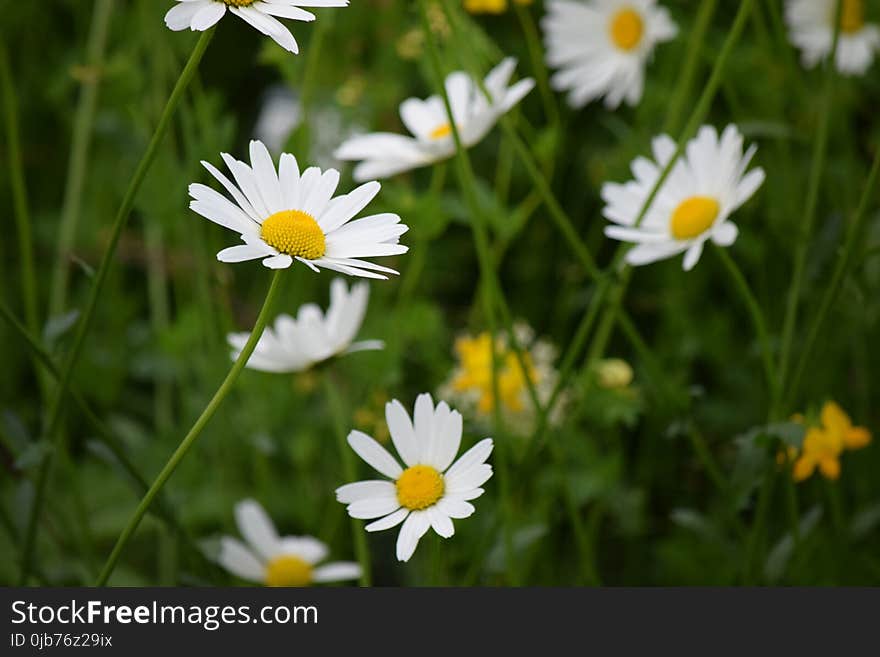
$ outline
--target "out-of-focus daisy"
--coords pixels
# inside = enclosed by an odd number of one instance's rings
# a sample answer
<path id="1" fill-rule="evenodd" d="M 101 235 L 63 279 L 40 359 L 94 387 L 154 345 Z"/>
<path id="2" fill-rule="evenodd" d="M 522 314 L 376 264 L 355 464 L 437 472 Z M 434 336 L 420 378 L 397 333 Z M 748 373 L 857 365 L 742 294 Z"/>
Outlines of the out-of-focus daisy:
<path id="1" fill-rule="evenodd" d="M 630 265 L 642 265 L 685 253 L 683 265 L 686 272 L 695 266 L 708 239 L 723 247 L 731 246 L 738 236 L 738 229 L 729 219 L 731 214 L 748 200 L 763 183 L 765 175 L 761 167 L 745 172 L 756 151 L 754 144 L 743 154 L 743 137 L 735 126 L 729 125 L 719 139 L 715 127 L 703 126 L 696 137 L 687 144 L 684 157 L 675 163 L 640 225 L 636 226 L 639 212 L 646 202 L 660 175 L 675 154 L 676 144 L 669 136 L 661 135 L 653 140 L 654 162 L 640 156 L 631 164 L 635 179 L 625 184 L 607 183 L 602 187 L 602 197 L 606 204 L 603 213 L 606 218 L 617 225 L 606 227 L 605 233 L 608 237 L 637 244 L 625 257 Z"/>
<path id="2" fill-rule="evenodd" d="M 292 154 L 282 154 L 277 172 L 271 156 L 262 142 L 252 141 L 250 145 L 251 166 L 224 153 L 222 158 L 232 173 L 236 185 L 209 162 L 201 162 L 233 198 L 234 203 L 208 186 L 198 183 L 190 185 L 191 209 L 213 222 L 239 233 L 244 244 L 222 250 L 216 257 L 223 262 L 237 262 L 261 259 L 266 267 L 274 269 L 288 268 L 296 260 L 316 271 L 323 268 L 354 276 L 382 279 L 388 278 L 377 272 L 397 274 L 395 270 L 377 265 L 361 258 L 404 254 L 409 248 L 399 244 L 399 237 L 409 229 L 396 214 L 384 213 L 353 220 L 379 192 L 380 184 L 374 181 L 364 184 L 348 194 L 333 198 L 340 178 L 338 170 L 310 167 L 301 173 L 296 159 Z"/>
<path id="3" fill-rule="evenodd" d="M 359 181 L 376 178 L 380 179 L 447 159 L 455 153 L 454 135 L 443 99 L 439 96 L 432 96 L 425 100 L 411 98 L 403 102 L 400 108 L 401 119 L 413 137 L 390 133 L 373 133 L 350 138 L 337 149 L 335 155 L 339 160 L 360 161 L 354 171 L 354 178 Z M 534 79 L 525 79 L 508 86 L 516 65 L 515 59 L 507 58 L 485 77 L 484 85 L 492 99 L 490 103 L 474 79 L 464 72 L 454 72 L 447 77 L 445 84 L 455 122 L 464 147 L 470 147 L 481 141 L 502 116 L 519 102 L 534 86 Z"/>
<path id="4" fill-rule="evenodd" d="M 177 4 L 168 11 L 165 17 L 165 23 L 171 30 L 178 31 L 189 29 L 196 31 L 204 31 L 216 24 L 228 11 L 238 16 L 260 32 L 270 37 L 283 48 L 295 54 L 299 52 L 298 44 L 292 34 L 276 17 L 309 22 L 315 20 L 315 15 L 301 8 L 345 7 L 349 4 L 348 0 L 176 0 Z"/>
<path id="5" fill-rule="evenodd" d="M 301 307 L 296 318 L 283 314 L 276 319 L 273 327 L 266 328 L 247 364 L 248 368 L 268 372 L 284 373 L 304 371 L 323 361 L 340 354 L 366 350 L 382 349 L 385 343 L 375 340 L 352 343 L 365 317 L 369 293 L 368 285 L 364 282 L 353 285 L 350 291 L 342 279 L 337 278 L 331 283 L 330 304 L 325 315 L 316 304 L 306 304 Z M 228 336 L 228 341 L 233 349 L 232 359 L 236 360 L 250 337 L 250 333 L 233 333 Z"/>
<path id="6" fill-rule="evenodd" d="M 836 0 L 786 0 L 785 14 L 791 40 L 795 46 L 801 50 L 802 62 L 805 67 L 811 68 L 830 55 L 833 44 L 837 4 Z M 873 63 L 875 51 L 880 50 L 880 27 L 865 22 L 865 0 L 842 0 L 839 41 L 835 58 L 836 69 L 846 75 L 864 75 Z"/>
<path id="7" fill-rule="evenodd" d="M 656 0 L 549 0 L 548 13 L 542 22 L 547 50 L 547 62 L 550 67 L 558 70 L 552 78 L 552 84 L 558 91 L 568 91 L 569 105 L 579 108 L 594 100 L 603 97 L 606 106 L 614 109 L 624 100 L 630 105 L 636 105 L 642 97 L 644 85 L 644 70 L 657 44 L 673 39 L 679 31 L 665 8 L 656 4 Z"/>
<path id="8" fill-rule="evenodd" d="M 812 426 L 807 429 L 799 455 L 794 462 L 792 469 L 792 475 L 796 482 L 808 479 L 818 469 L 826 479 L 836 480 L 840 477 L 841 469 L 840 457 L 845 450 L 859 450 L 869 445 L 872 439 L 871 433 L 867 428 L 855 426 L 850 418 L 836 402 L 830 401 L 824 404 L 821 411 L 819 426 Z M 787 454 L 788 460 L 793 460 L 794 456 L 789 449 Z"/>
<path id="9" fill-rule="evenodd" d="M 399 561 L 408 561 L 422 536 L 431 528 L 444 539 L 454 535 L 453 519 L 467 518 L 476 510 L 470 502 L 484 493 L 481 487 L 492 475 L 492 467 L 485 462 L 493 448 L 493 441 L 487 438 L 479 442 L 453 463 L 460 446 L 462 435 L 462 416 L 442 401 L 435 406 L 429 393 L 417 397 L 413 421 L 399 401 L 394 400 L 386 405 L 386 419 L 393 443 L 405 467 L 369 435 L 353 430 L 348 437 L 348 443 L 361 458 L 389 480 L 369 480 L 343 485 L 336 490 L 337 499 L 346 505 L 350 516 L 361 519 L 379 519 L 366 526 L 367 531 L 387 530 L 403 523 L 398 536 L 396 552 Z"/>
<path id="10" fill-rule="evenodd" d="M 270 151 L 276 153 L 282 151 L 294 129 L 298 126 L 302 118 L 302 110 L 298 98 L 287 88 L 280 84 L 269 89 L 265 95 L 254 129 L 255 137 L 264 143 Z"/>
<path id="11" fill-rule="evenodd" d="M 506 426 L 513 433 L 531 433 L 536 413 L 528 389 L 530 380 L 540 403 L 547 403 L 559 377 L 553 366 L 556 355 L 556 349 L 546 341 L 535 340 L 532 330 L 523 324 L 518 324 L 516 328 L 518 344 L 523 345 L 522 359 L 525 369 L 505 336 L 496 336 L 495 349 L 500 410 Z M 486 423 L 494 416 L 495 402 L 492 379 L 492 338 L 487 331 L 474 336 L 464 335 L 456 340 L 454 348 L 458 364 L 438 393 L 463 410 L 468 415 Z M 552 422 L 559 419 L 558 412 L 551 417 Z"/>
<path id="12" fill-rule="evenodd" d="M 243 500 L 235 506 L 235 515 L 238 528 L 246 543 L 229 536 L 222 537 L 217 562 L 231 573 L 242 579 L 275 587 L 299 587 L 319 583 L 359 579 L 362 568 L 355 562 L 339 562 L 317 565 L 326 558 L 328 551 L 327 546 L 311 536 L 279 536 L 273 523 L 262 507 L 255 500 Z"/>
<path id="13" fill-rule="evenodd" d="M 506 0 L 464 0 L 463 5 L 465 10 L 473 14 L 500 14 L 507 11 L 510 3 Z M 525 5 L 531 5 L 534 0 L 512 0 L 512 4 Z"/>

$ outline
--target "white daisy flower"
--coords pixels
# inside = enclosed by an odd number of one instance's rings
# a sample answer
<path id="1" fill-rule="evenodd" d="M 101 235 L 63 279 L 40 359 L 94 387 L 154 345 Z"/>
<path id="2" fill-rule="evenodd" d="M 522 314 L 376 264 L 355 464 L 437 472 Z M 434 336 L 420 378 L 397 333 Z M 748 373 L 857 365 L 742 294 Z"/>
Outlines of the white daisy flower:
<path id="1" fill-rule="evenodd" d="M 550 80 L 557 91 L 569 91 L 568 100 L 572 107 L 578 108 L 604 96 L 605 105 L 612 110 L 623 101 L 632 106 L 639 102 L 643 94 L 645 67 L 657 44 L 676 38 L 678 30 L 665 7 L 657 6 L 656 0 L 549 0 L 548 13 L 542 21 L 547 51 L 547 66 L 558 70 Z"/>
<path id="2" fill-rule="evenodd" d="M 443 100 L 438 94 L 425 100 L 414 98 L 407 99 L 400 107 L 401 119 L 413 137 L 390 133 L 375 133 L 351 137 L 336 150 L 335 157 L 340 160 L 361 161 L 354 170 L 354 180 L 361 181 L 376 178 L 380 179 L 453 157 L 456 148 L 450 120 Z M 483 91 L 471 76 L 463 72 L 454 72 L 446 78 L 445 85 L 455 123 L 464 146 L 469 148 L 483 139 L 502 116 L 522 100 L 534 88 L 534 79 L 528 78 L 508 86 L 516 65 L 516 59 L 507 58 L 487 75 L 483 84 L 492 99 L 490 103 Z"/>
<path id="3" fill-rule="evenodd" d="M 260 504 L 249 499 L 238 503 L 235 508 L 235 515 L 238 528 L 247 543 L 228 536 L 222 537 L 217 562 L 230 573 L 242 579 L 275 587 L 299 587 L 319 583 L 358 579 L 361 575 L 361 566 L 353 562 L 339 562 L 317 565 L 327 557 L 328 550 L 325 544 L 311 536 L 279 536 L 273 523 Z"/>
<path id="4" fill-rule="evenodd" d="M 492 475 L 492 467 L 485 462 L 493 448 L 493 441 L 487 438 L 479 442 L 453 463 L 460 446 L 462 434 L 462 416 L 443 402 L 435 406 L 429 393 L 417 397 L 413 421 L 399 401 L 395 400 L 386 405 L 386 419 L 393 443 L 406 469 L 374 439 L 359 431 L 351 431 L 347 442 L 361 458 L 391 481 L 379 480 L 362 481 L 341 486 L 336 491 L 337 499 L 347 505 L 349 516 L 361 519 L 378 519 L 365 527 L 369 532 L 389 529 L 403 523 L 398 536 L 396 552 L 399 561 L 408 561 L 422 536 L 431 528 L 442 537 L 449 538 L 454 534 L 453 518 L 460 519 L 469 517 L 475 510 L 470 501 L 484 494 L 481 487 Z"/>
<path id="5" fill-rule="evenodd" d="M 785 15 L 792 43 L 801 50 L 803 66 L 811 68 L 830 54 L 833 45 L 837 0 L 786 0 Z M 877 25 L 866 23 L 864 15 L 865 5 L 864 0 L 842 0 L 839 41 L 835 59 L 836 68 L 844 75 L 864 75 L 874 62 L 874 51 L 880 50 L 880 29 Z"/>
<path id="6" fill-rule="evenodd" d="M 373 180 L 344 195 L 333 198 L 339 179 L 339 171 L 310 167 L 301 173 L 296 159 L 292 154 L 282 153 L 277 173 L 270 154 L 262 142 L 252 141 L 250 145 L 251 166 L 224 153 L 222 158 L 234 176 L 235 185 L 209 162 L 201 162 L 232 196 L 233 202 L 206 185 L 197 183 L 190 186 L 191 209 L 209 220 L 239 233 L 245 244 L 224 249 L 217 254 L 218 260 L 229 263 L 261 259 L 266 267 L 273 269 L 287 268 L 296 260 L 316 271 L 323 268 L 354 276 L 382 279 L 388 278 L 378 272 L 397 274 L 395 270 L 380 266 L 360 258 L 403 254 L 409 248 L 399 244 L 399 237 L 409 229 L 396 214 L 386 213 L 368 216 L 351 222 L 378 193 L 381 185 Z"/>
<path id="7" fill-rule="evenodd" d="M 348 0 L 176 0 L 177 4 L 168 11 L 165 17 L 166 26 L 174 31 L 189 29 L 196 31 L 205 31 L 221 20 L 228 11 L 238 16 L 260 32 L 270 37 L 283 48 L 295 54 L 299 52 L 298 44 L 292 34 L 276 17 L 309 22 L 315 20 L 315 15 L 300 7 L 345 7 L 349 4 Z"/>
<path id="8" fill-rule="evenodd" d="M 636 226 L 639 212 L 646 202 L 658 179 L 676 151 L 676 142 L 665 134 L 653 140 L 653 152 L 656 163 L 640 156 L 632 162 L 632 170 L 636 179 L 625 184 L 606 183 L 602 189 L 602 197 L 606 204 L 602 214 L 617 226 L 605 227 L 607 237 L 638 244 L 627 253 L 626 261 L 632 265 L 642 265 L 686 252 L 683 264 L 685 271 L 692 269 L 699 259 L 706 241 L 710 239 L 720 246 L 729 247 L 738 237 L 738 229 L 729 219 L 730 215 L 750 198 L 763 183 L 765 176 L 763 169 L 746 170 L 757 148 L 754 144 L 743 154 L 743 137 L 735 126 L 729 125 L 719 139 L 715 127 L 703 126 L 696 137 L 687 144 L 684 156 L 676 162 L 640 225 Z"/>
<path id="9" fill-rule="evenodd" d="M 286 373 L 303 371 L 336 355 L 385 348 L 382 341 L 374 340 L 352 343 L 365 317 L 369 293 L 368 285 L 364 282 L 353 285 L 350 292 L 342 278 L 335 278 L 331 285 L 331 299 L 326 316 L 316 304 L 306 304 L 301 307 L 296 318 L 283 314 L 276 319 L 273 327 L 266 328 L 247 364 L 248 368 L 265 372 Z M 227 339 L 233 350 L 232 359 L 236 361 L 250 337 L 250 333 L 231 333 Z"/>

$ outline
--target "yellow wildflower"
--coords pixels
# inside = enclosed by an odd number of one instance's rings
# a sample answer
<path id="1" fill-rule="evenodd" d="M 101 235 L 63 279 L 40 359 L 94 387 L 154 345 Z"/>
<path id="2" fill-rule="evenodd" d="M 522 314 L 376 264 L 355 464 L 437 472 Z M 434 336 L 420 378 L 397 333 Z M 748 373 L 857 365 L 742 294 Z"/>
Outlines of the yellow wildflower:
<path id="1" fill-rule="evenodd" d="M 508 0 L 464 0 L 463 4 L 466 11 L 473 14 L 501 14 L 508 10 L 509 6 Z M 523 5 L 528 5 L 532 4 L 533 0 L 513 0 L 514 4 Z"/>
<path id="2" fill-rule="evenodd" d="M 462 337 L 455 342 L 455 349 L 460 362 L 460 370 L 451 383 L 452 389 L 457 392 L 465 392 L 473 389 L 479 393 L 478 406 L 479 413 L 488 414 L 494 410 L 494 393 L 492 381 L 492 363 L 491 336 L 486 331 L 474 338 Z M 503 344 L 499 344 L 496 353 L 498 364 L 497 382 L 501 403 L 504 408 L 515 413 L 520 412 L 524 409 L 523 393 L 527 392 L 527 378 L 535 385 L 538 381 L 538 376 L 531 362 L 529 353 L 523 353 L 523 360 L 526 367 L 524 372 L 515 353 Z"/>
<path id="3" fill-rule="evenodd" d="M 822 423 L 826 431 L 833 435 L 835 439 L 840 441 L 845 449 L 853 450 L 863 448 L 870 444 L 872 437 L 870 432 L 867 428 L 853 426 L 851 419 L 835 401 L 829 401 L 823 407 L 821 414 Z"/>
<path id="4" fill-rule="evenodd" d="M 864 448 L 871 442 L 872 436 L 867 428 L 854 426 L 851 419 L 836 402 L 830 401 L 825 403 L 821 411 L 821 426 L 809 428 L 802 444 L 801 454 L 793 466 L 792 474 L 795 481 L 802 481 L 810 477 L 818 467 L 823 476 L 830 480 L 838 480 L 841 471 L 840 456 L 844 450 L 852 450 Z"/>
<path id="5" fill-rule="evenodd" d="M 792 474 L 794 480 L 800 482 L 810 477 L 818 467 L 823 476 L 830 480 L 835 480 L 839 478 L 841 468 L 839 459 L 842 448 L 842 444 L 834 436 L 820 428 L 814 427 L 807 430 L 803 443 L 801 455 L 794 464 Z"/>

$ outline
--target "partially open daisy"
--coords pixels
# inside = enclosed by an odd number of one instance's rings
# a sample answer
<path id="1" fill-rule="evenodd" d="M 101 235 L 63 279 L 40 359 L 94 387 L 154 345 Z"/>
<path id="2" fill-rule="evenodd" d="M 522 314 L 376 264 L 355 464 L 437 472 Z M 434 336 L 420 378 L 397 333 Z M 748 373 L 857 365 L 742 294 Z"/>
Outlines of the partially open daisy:
<path id="1" fill-rule="evenodd" d="M 228 11 L 238 16 L 260 32 L 270 37 L 282 47 L 295 54 L 299 51 L 297 42 L 291 33 L 276 17 L 302 21 L 314 21 L 316 16 L 300 7 L 348 7 L 348 0 L 176 0 L 177 4 L 168 11 L 165 17 L 165 23 L 171 30 L 180 31 L 188 28 L 194 31 L 204 31 L 216 24 Z"/>
<path id="2" fill-rule="evenodd" d="M 409 248 L 399 244 L 399 237 L 409 229 L 396 214 L 384 213 L 353 220 L 372 200 L 381 188 L 378 182 L 369 182 L 342 196 L 333 197 L 339 180 L 339 171 L 310 167 L 301 173 L 296 159 L 292 154 L 282 153 L 277 173 L 270 154 L 262 142 L 252 141 L 250 145 L 251 166 L 224 153 L 222 157 L 233 175 L 236 185 L 209 162 L 201 162 L 232 196 L 233 202 L 206 185 L 197 183 L 190 186 L 191 209 L 206 218 L 240 234 L 244 244 L 222 250 L 217 256 L 222 263 L 261 259 L 266 267 L 274 269 L 287 268 L 296 260 L 316 271 L 323 268 L 354 276 L 382 279 L 388 278 L 379 273 L 398 274 L 395 270 L 377 265 L 361 258 L 402 254 Z"/>
<path id="3" fill-rule="evenodd" d="M 262 507 L 256 501 L 248 499 L 237 504 L 235 508 L 236 523 L 247 544 L 235 538 L 227 536 L 221 537 L 219 553 L 216 558 L 220 565 L 234 575 L 242 579 L 272 587 L 300 587 L 318 583 L 358 579 L 362 575 L 359 564 L 352 562 L 339 562 L 317 565 L 326 558 L 328 551 L 327 546 L 311 536 L 279 536 L 273 523 Z"/>
<path id="4" fill-rule="evenodd" d="M 623 101 L 630 105 L 636 105 L 642 97 L 644 85 L 644 70 L 657 44 L 673 39 L 679 31 L 665 8 L 657 5 L 655 0 L 548 0 L 548 15 L 542 21 L 547 51 L 547 62 L 550 67 L 558 70 L 552 78 L 552 84 L 558 91 L 568 91 L 569 104 L 573 107 L 581 107 L 604 96 L 605 106 L 614 109 Z"/>
<path id="5" fill-rule="evenodd" d="M 276 319 L 273 327 L 266 328 L 247 364 L 248 368 L 266 372 L 285 373 L 303 371 L 336 355 L 366 350 L 382 349 L 385 343 L 375 340 L 352 343 L 365 316 L 369 292 L 368 284 L 362 282 L 352 286 L 350 291 L 342 279 L 336 278 L 331 285 L 331 299 L 326 315 L 316 304 L 306 304 L 301 307 L 296 318 L 283 314 Z M 232 359 L 236 360 L 250 337 L 250 333 L 233 333 L 228 336 L 228 341 L 233 349 Z"/>
<path id="6" fill-rule="evenodd" d="M 425 100 L 411 98 L 401 103 L 400 112 L 403 123 L 413 136 L 390 133 L 374 133 L 353 137 L 341 145 L 334 154 L 338 160 L 360 161 L 354 171 L 354 178 L 358 181 L 383 178 L 450 158 L 456 152 L 452 126 L 441 96 L 432 96 Z M 534 86 L 534 79 L 525 79 L 508 86 L 516 65 L 515 59 L 507 58 L 485 77 L 484 86 L 491 97 L 491 103 L 473 78 L 464 72 L 454 72 L 447 77 L 445 84 L 455 123 L 464 146 L 471 147 L 483 139 L 502 116 L 518 103 Z"/>
<path id="7" fill-rule="evenodd" d="M 805 67 L 811 68 L 830 55 L 833 44 L 837 4 L 836 0 L 786 0 L 785 14 L 791 41 L 801 50 L 802 62 Z M 841 0 L 840 31 L 835 61 L 836 69 L 846 75 L 864 75 L 873 63 L 875 51 L 880 50 L 880 27 L 865 21 L 865 0 Z"/>
<path id="8" fill-rule="evenodd" d="M 370 480 L 343 485 L 336 490 L 337 499 L 346 505 L 351 517 L 363 519 L 380 518 L 365 527 L 367 531 L 378 531 L 392 528 L 403 523 L 398 536 L 396 551 L 398 561 L 408 561 L 422 536 L 431 528 L 445 539 L 455 534 L 452 519 L 467 518 L 476 510 L 470 502 L 484 493 L 481 487 L 492 475 L 492 467 L 485 463 L 493 448 L 493 441 L 487 438 L 479 442 L 453 463 L 460 446 L 462 435 L 462 416 L 442 401 L 435 407 L 429 393 L 417 397 L 413 422 L 400 401 L 394 400 L 386 405 L 386 419 L 395 448 L 406 467 L 402 467 L 397 460 L 374 439 L 359 431 L 351 431 L 347 442 L 361 458 L 389 480 Z"/>
<path id="9" fill-rule="evenodd" d="M 602 197 L 606 204 L 602 215 L 617 225 L 606 227 L 605 233 L 609 238 L 636 243 L 635 247 L 628 252 L 626 259 L 630 265 L 643 265 L 685 253 L 683 265 L 686 272 L 695 266 L 708 239 L 721 246 L 731 246 L 738 236 L 738 229 L 729 219 L 731 214 L 748 200 L 763 183 L 765 175 L 761 167 L 745 172 L 756 151 L 754 144 L 743 154 L 743 137 L 735 126 L 729 125 L 719 139 L 715 127 L 703 126 L 696 137 L 687 144 L 684 157 L 676 162 L 640 224 L 636 225 L 639 212 L 646 202 L 658 179 L 676 151 L 676 144 L 669 136 L 661 135 L 653 140 L 653 152 L 656 162 L 640 157 L 633 161 L 631 168 L 636 179 L 625 184 L 607 183 L 602 187 Z"/>

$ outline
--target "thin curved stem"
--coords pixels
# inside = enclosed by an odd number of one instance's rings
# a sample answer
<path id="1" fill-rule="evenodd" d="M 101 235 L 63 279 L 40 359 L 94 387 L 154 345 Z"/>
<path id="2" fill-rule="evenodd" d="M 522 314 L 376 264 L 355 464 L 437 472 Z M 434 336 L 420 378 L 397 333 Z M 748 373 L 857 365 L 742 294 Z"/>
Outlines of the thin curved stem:
<path id="1" fill-rule="evenodd" d="M 21 290 L 26 325 L 30 331 L 37 332 L 39 328 L 37 308 L 37 289 L 34 268 L 33 241 L 31 229 L 31 223 L 20 143 L 17 98 L 10 65 L 5 46 L 0 42 L 0 92 L 2 92 L 8 155 L 7 166 L 14 207 L 13 213 L 17 228 L 18 238 L 18 252 L 21 270 Z"/>
<path id="2" fill-rule="evenodd" d="M 773 362 L 770 339 L 765 318 L 760 306 L 742 272 L 736 263 L 724 247 L 716 247 L 716 251 L 729 274 L 738 292 L 746 305 L 755 330 L 761 345 L 762 359 L 771 399 L 777 396 L 778 379 Z"/>
<path id="3" fill-rule="evenodd" d="M 332 375 L 329 368 L 323 378 L 326 397 L 330 403 L 332 413 L 334 417 L 334 429 L 337 436 L 340 455 L 343 465 L 343 472 L 347 481 L 352 482 L 357 480 L 356 463 L 353 452 L 347 443 L 344 419 L 349 417 L 343 397 L 339 390 L 339 384 Z M 367 543 L 365 532 L 360 521 L 352 517 L 350 520 L 356 558 L 361 566 L 360 586 L 369 588 L 372 584 L 370 552 Z"/>
<path id="4" fill-rule="evenodd" d="M 524 36 L 531 61 L 533 73 L 536 79 L 544 107 L 545 116 L 550 126 L 557 126 L 559 122 L 559 114 L 553 93 L 549 82 L 547 69 L 544 63 L 542 54 L 543 50 L 533 16 L 530 9 L 518 3 L 514 3 L 514 8 Z"/>
<path id="5" fill-rule="evenodd" d="M 640 225 L 684 148 L 686 143 L 695 133 L 707 114 L 720 85 L 725 67 L 744 28 L 754 0 L 742 0 L 732 26 L 727 36 L 701 95 L 677 143 L 676 151 L 661 174 L 648 198 L 642 207 L 635 224 Z M 597 331 L 589 352 L 590 356 L 584 367 L 588 369 L 605 350 L 626 293 L 627 281 L 623 280 L 611 298 L 611 304 Z M 608 271 L 617 271 L 630 247 L 623 243 L 617 251 Z"/>
<path id="6" fill-rule="evenodd" d="M 87 44 L 86 70 L 81 83 L 81 91 L 74 117 L 74 125 L 57 241 L 55 261 L 51 280 L 49 306 L 49 318 L 65 311 L 70 272 L 69 261 L 81 208 L 81 202 L 95 117 L 109 23 L 115 0 L 96 0 Z"/>
<path id="7" fill-rule="evenodd" d="M 269 319 L 284 270 L 276 270 L 255 325 L 247 342 L 224 380 L 206 407 L 170 458 L 144 496 L 119 537 L 96 582 L 96 586 L 104 586 L 111 575 L 121 554 L 156 497 L 188 452 L 231 390 L 255 349 Z"/>
<path id="8" fill-rule="evenodd" d="M 838 1 L 837 6 L 834 35 L 831 52 L 826 63 L 824 86 L 818 127 L 813 152 L 804 215 L 799 227 L 794 267 L 786 305 L 782 334 L 778 391 L 783 391 L 786 386 L 801 293 L 807 260 L 809 244 L 817 214 L 820 183 L 825 167 L 836 77 L 836 56 L 840 35 L 840 15 L 843 3 Z M 775 416 L 779 411 L 780 399 L 775 398 L 772 405 Z"/>
<path id="9" fill-rule="evenodd" d="M 58 385 L 48 416 L 45 435 L 52 445 L 59 441 L 61 417 L 73 370 L 77 364 L 121 236 L 141 186 L 158 153 L 176 110 L 185 93 L 212 38 L 214 27 L 201 35 L 171 94 L 151 140 L 131 180 L 113 224 L 110 240 L 93 283 L 86 308 L 79 321 L 73 343 L 62 368 Z M 39 469 L 36 490 L 26 528 L 20 584 L 26 583 L 35 555 L 35 546 L 38 523 L 50 477 L 53 458 L 51 450 Z"/>
<path id="10" fill-rule="evenodd" d="M 797 394 L 802 376 L 812 353 L 813 348 L 830 309 L 837 297 L 846 275 L 850 269 L 854 250 L 872 198 L 877 189 L 880 172 L 880 146 L 878 146 L 872 166 L 857 211 L 850 224 L 845 240 L 830 281 L 814 318 L 810 325 L 800 358 L 790 381 L 789 389 L 786 393 L 790 402 Z"/>
<path id="11" fill-rule="evenodd" d="M 666 120 L 664 124 L 664 133 L 675 133 L 681 127 L 678 123 L 684 111 L 698 67 L 704 41 L 717 5 L 717 0 L 703 0 L 697 12 L 686 46 L 687 55 L 678 75 L 678 82 L 674 95 L 669 103 Z"/>

